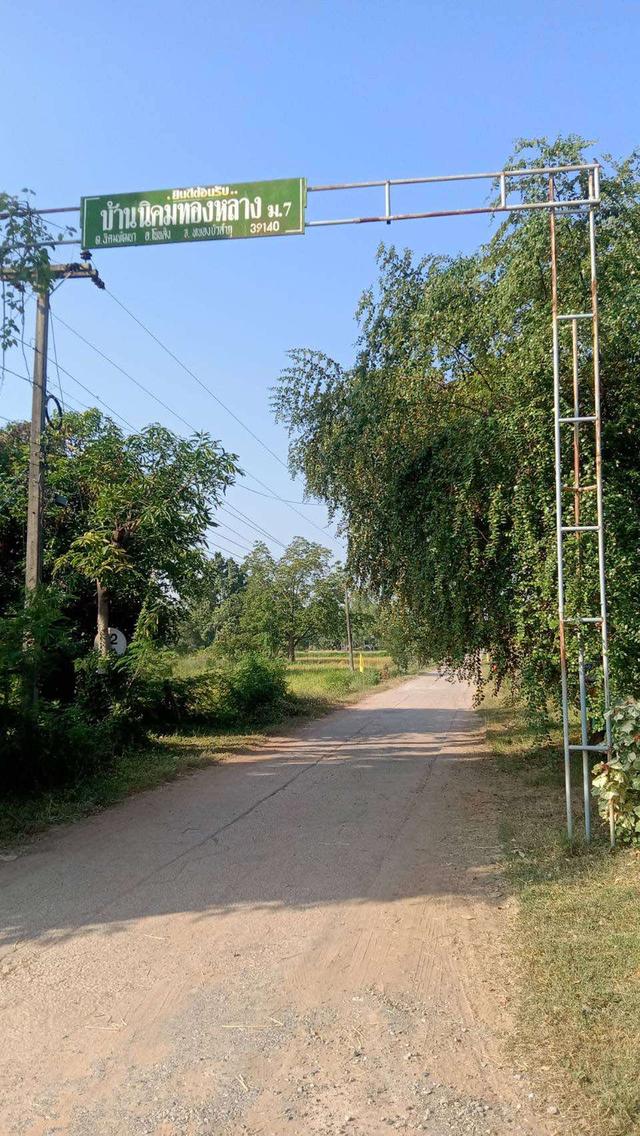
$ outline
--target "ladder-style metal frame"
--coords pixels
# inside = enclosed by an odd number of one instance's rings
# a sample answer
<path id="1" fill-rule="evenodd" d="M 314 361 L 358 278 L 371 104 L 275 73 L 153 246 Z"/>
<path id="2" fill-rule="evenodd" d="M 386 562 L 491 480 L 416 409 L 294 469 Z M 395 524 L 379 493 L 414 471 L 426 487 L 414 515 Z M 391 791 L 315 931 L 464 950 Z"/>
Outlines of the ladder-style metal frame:
<path id="1" fill-rule="evenodd" d="M 595 754 L 605 757 L 611 750 L 610 698 L 603 513 L 599 346 L 596 246 L 596 210 L 600 203 L 599 165 L 592 162 L 473 173 L 307 186 L 308 195 L 383 189 L 384 210 L 372 214 L 322 219 L 305 218 L 305 228 L 311 228 L 473 215 L 544 211 L 549 215 L 552 289 L 552 336 L 558 596 L 562 715 L 567 829 L 570 840 L 573 836 L 571 753 L 582 752 L 585 830 L 587 841 L 591 835 L 590 804 L 591 789 L 590 762 Z M 559 311 L 556 215 L 570 212 L 587 213 L 590 268 L 590 311 L 565 313 Z M 580 543 L 589 533 L 597 536 L 599 594 L 599 615 L 581 613 L 568 618 L 565 612 L 564 540 L 569 537 L 576 540 L 578 573 L 581 569 Z M 402 212 L 392 211 L 392 192 L 407 186 L 425 186 L 464 182 L 490 183 L 488 188 L 497 187 L 499 200 L 467 208 Z M 589 742 L 588 695 L 583 635 L 588 625 L 599 624 L 601 631 L 602 704 L 604 711 L 604 742 Z M 578 678 L 581 737 L 580 744 L 570 743 L 567 637 L 570 627 L 577 628 Z M 582 414 L 579 366 L 579 329 L 583 321 L 590 321 L 594 413 Z M 561 414 L 561 338 L 567 328 L 571 334 L 573 414 Z M 587 485 L 581 484 L 581 427 L 587 425 L 594 429 L 595 483 Z M 556 178 L 561 174 L 584 175 L 587 182 L 587 197 L 558 198 Z M 573 433 L 573 483 L 563 486 L 562 465 L 562 430 L 569 427 Z M 513 194 L 524 181 L 538 181 L 549 191 L 534 200 L 513 200 Z M 596 494 L 596 524 L 582 524 L 582 494 Z M 565 524 L 564 495 L 568 489 L 573 493 L 572 523 Z M 79 206 L 34 210 L 41 214 L 79 212 Z M 78 240 L 63 238 L 51 244 L 79 244 Z M 614 844 L 614 815 L 610 811 L 610 837 Z"/>
<path id="2" fill-rule="evenodd" d="M 590 764 L 596 754 L 604 760 L 610 755 L 612 745 L 610 711 L 610 695 L 603 503 L 599 323 L 595 229 L 595 209 L 599 196 L 599 169 L 597 165 L 588 171 L 589 197 L 595 199 L 588 209 L 588 220 L 591 306 L 589 311 L 560 314 L 558 304 L 558 280 L 555 207 L 549 210 L 551 255 L 556 502 L 559 627 L 567 832 L 570 840 L 573 836 L 571 753 L 582 752 L 585 838 L 591 840 L 591 783 Z M 581 541 L 588 538 L 582 534 L 596 534 L 598 565 L 599 615 L 579 614 L 568 619 L 565 612 L 564 546 L 565 537 L 576 541 L 578 572 L 581 566 Z M 599 625 L 601 633 L 601 670 L 602 674 L 605 740 L 596 744 L 589 741 L 588 703 L 584 643 L 584 633 L 588 625 Z M 570 627 L 576 628 L 578 653 L 578 681 L 581 738 L 579 746 L 570 743 L 567 650 L 567 634 Z M 594 414 L 583 413 L 581 403 L 579 332 L 582 321 L 589 321 L 591 333 L 591 361 Z M 561 377 L 560 334 L 570 328 L 573 412 L 571 416 L 561 415 Z M 595 483 L 585 485 L 581 483 L 581 428 L 585 426 L 593 427 Z M 562 427 L 571 427 L 573 449 L 573 479 L 571 485 L 563 485 L 562 452 Z M 581 524 L 582 501 L 584 493 L 596 493 L 596 524 Z M 573 494 L 573 523 L 564 523 L 564 500 L 567 489 Z M 611 805 L 609 812 L 610 842 L 615 845 L 614 812 Z M 549 178 L 549 199 L 555 198 L 552 173 Z"/>

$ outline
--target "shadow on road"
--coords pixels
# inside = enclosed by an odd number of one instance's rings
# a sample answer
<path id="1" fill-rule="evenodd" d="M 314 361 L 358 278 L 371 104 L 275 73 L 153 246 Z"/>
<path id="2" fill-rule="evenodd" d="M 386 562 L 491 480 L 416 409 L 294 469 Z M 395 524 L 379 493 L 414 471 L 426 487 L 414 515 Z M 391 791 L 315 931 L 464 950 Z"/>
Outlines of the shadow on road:
<path id="1" fill-rule="evenodd" d="M 494 798 L 483 785 L 481 731 L 477 715 L 465 708 L 355 707 L 333 714 L 265 747 L 130 800 L 105 813 L 43 837 L 17 861 L 0 865 L 1 944 L 5 948 L 30 940 L 57 941 L 94 932 L 117 934 L 134 922 L 188 912 L 198 922 L 224 919 L 229 913 L 310 908 L 356 901 L 364 904 L 387 903 L 410 896 L 487 895 L 487 874 L 495 857 Z"/>

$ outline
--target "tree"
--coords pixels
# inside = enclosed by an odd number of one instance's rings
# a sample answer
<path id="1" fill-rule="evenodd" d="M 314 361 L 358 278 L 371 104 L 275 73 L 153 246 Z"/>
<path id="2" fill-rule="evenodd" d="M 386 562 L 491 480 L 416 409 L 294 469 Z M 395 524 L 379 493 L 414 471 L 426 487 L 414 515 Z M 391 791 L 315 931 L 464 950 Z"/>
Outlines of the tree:
<path id="1" fill-rule="evenodd" d="M 191 650 L 210 646 L 215 640 L 224 620 L 225 605 L 246 587 L 246 573 L 232 557 L 226 557 L 216 551 L 210 559 L 204 560 L 190 591 L 185 616 L 181 623 L 179 634 L 179 643 L 183 648 Z"/>
<path id="2" fill-rule="evenodd" d="M 339 604 L 330 581 L 331 563 L 331 552 L 322 546 L 297 536 L 287 548 L 278 562 L 275 574 L 275 590 L 287 657 L 291 662 L 295 661 L 297 647 L 329 624 L 339 611 Z"/>
<path id="3" fill-rule="evenodd" d="M 273 655 L 284 654 L 294 662 L 298 646 L 337 637 L 337 625 L 344 625 L 344 615 L 340 606 L 343 587 L 328 549 L 297 536 L 277 561 L 265 544 L 258 541 L 241 566 L 246 579 L 246 587 L 230 596 L 223 606 L 220 616 L 221 629 L 217 641 L 221 648 L 231 653 L 258 651 Z"/>
<path id="4" fill-rule="evenodd" d="M 412 258 L 412 253 L 380 248 L 378 285 L 364 294 L 358 312 L 360 339 L 354 364 L 346 369 L 318 351 L 295 350 L 274 394 L 275 414 L 291 431 L 291 470 L 304 473 L 308 490 L 343 516 L 349 537 L 348 567 L 352 577 L 371 588 L 385 604 L 393 603 L 418 655 L 482 683 L 482 656 L 488 651 L 498 681 L 509 675 L 539 708 L 557 691 L 558 671 L 548 217 L 541 211 L 510 214 L 488 245 L 469 256 Z M 640 680 L 640 579 L 636 552 L 640 538 L 639 354 L 640 348 L 640 196 L 637 155 L 608 165 L 601 183 L 603 202 L 598 218 L 609 593 L 612 622 L 611 650 L 615 686 L 632 691 Z M 590 310 L 587 233 L 585 215 L 563 213 L 557 220 L 560 277 L 564 311 Z M 509 165 L 560 164 L 584 160 L 585 143 L 571 137 L 551 144 L 538 140 L 522 144 Z M 595 548 L 583 541 L 584 590 L 577 594 L 574 549 L 567 549 L 568 612 L 593 612 L 596 579 Z M 571 174 L 558 176 L 559 190 L 584 197 L 586 186 Z M 548 190 L 542 183 L 524 185 L 524 192 L 539 201 Z M 591 363 L 587 339 L 579 347 L 584 374 Z M 584 495 L 584 524 L 593 518 L 593 495 Z M 586 655 L 598 659 L 596 631 Z M 567 430 L 564 469 L 571 468 Z M 585 456 L 583 481 L 593 472 Z M 570 389 L 566 391 L 566 413 L 571 413 Z"/>
<path id="5" fill-rule="evenodd" d="M 24 337 L 24 319 L 25 289 L 30 287 L 41 291 L 49 286 L 51 277 L 49 251 L 54 248 L 53 238 L 47 221 L 33 209 L 30 199 L 33 191 L 22 189 L 22 197 L 0 192 L 0 268 L 2 299 L 2 309 L 0 313 L 0 350 L 2 354 Z M 73 235 L 76 230 L 66 225 L 62 230 L 63 235 Z"/>
<path id="6" fill-rule="evenodd" d="M 204 433 L 184 440 L 160 425 L 152 425 L 126 438 L 112 423 L 102 436 L 76 454 L 74 472 L 80 477 L 87 506 L 87 526 L 58 561 L 58 569 L 68 564 L 96 583 L 98 617 L 97 622 L 100 651 L 108 653 L 109 597 L 121 579 L 131 576 L 148 581 L 144 612 L 147 620 L 174 596 L 190 586 L 200 568 L 206 531 L 213 521 L 213 511 L 225 488 L 232 483 L 237 467 L 234 459 Z"/>
<path id="7" fill-rule="evenodd" d="M 184 440 L 158 424 L 128 436 L 96 410 L 81 414 L 65 414 L 58 430 L 48 430 L 45 439 L 49 492 L 45 521 L 44 582 L 54 580 L 66 591 L 71 608 L 79 598 L 86 610 L 91 587 L 97 595 L 98 629 L 103 650 L 107 650 L 106 635 L 111 601 L 130 619 L 127 629 L 157 633 L 162 620 L 179 606 L 179 596 L 187 596 L 202 570 L 206 533 L 225 488 L 232 483 L 237 468 L 235 459 L 204 433 Z M 0 490 L 5 498 L 0 514 L 0 541 L 10 554 L 9 564 L 5 561 L 2 593 L 14 600 L 23 557 L 28 447 L 24 431 L 16 427 L 4 432 L 0 452 Z"/>

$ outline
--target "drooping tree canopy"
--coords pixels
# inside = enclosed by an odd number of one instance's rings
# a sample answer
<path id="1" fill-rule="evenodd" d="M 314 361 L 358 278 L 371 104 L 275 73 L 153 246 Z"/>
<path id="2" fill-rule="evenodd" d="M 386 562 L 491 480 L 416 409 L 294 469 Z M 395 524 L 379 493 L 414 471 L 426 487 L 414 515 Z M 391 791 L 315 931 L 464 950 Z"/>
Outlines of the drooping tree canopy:
<path id="1" fill-rule="evenodd" d="M 378 283 L 363 295 L 357 314 L 361 334 L 354 364 L 344 368 L 318 350 L 295 349 L 274 393 L 275 416 L 289 428 L 291 469 L 305 475 L 307 488 L 340 515 L 349 538 L 349 573 L 397 607 L 417 652 L 481 683 L 481 655 L 489 653 L 498 680 L 510 675 L 538 707 L 557 691 L 558 669 L 549 221 L 545 211 L 510 213 L 491 241 L 472 255 L 432 256 L 416 261 L 409 251 L 380 247 Z M 636 154 L 625 161 L 604 164 L 598 230 L 606 524 L 613 677 L 619 693 L 636 690 L 640 679 L 640 436 L 640 191 Z M 563 312 L 590 310 L 587 217 L 574 213 L 557 217 L 560 295 Z M 568 613 L 596 613 L 594 540 L 582 537 L 583 585 L 578 589 L 575 546 L 568 546 Z M 525 142 L 507 166 L 585 161 L 586 144 L 571 137 L 551 145 L 543 141 Z M 589 323 L 585 320 L 579 341 L 584 413 L 592 411 Z M 571 413 L 570 338 L 562 346 L 564 411 Z M 593 481 L 593 441 L 585 433 L 582 481 Z M 584 196 L 587 187 L 568 175 L 557 180 L 565 195 Z M 563 457 L 566 483 L 571 483 L 570 431 L 565 432 Z M 548 188 L 543 182 L 523 184 L 524 193 L 542 200 Z M 594 495 L 584 494 L 583 523 L 593 520 Z M 587 658 L 597 664 L 596 638 L 586 644 Z"/>

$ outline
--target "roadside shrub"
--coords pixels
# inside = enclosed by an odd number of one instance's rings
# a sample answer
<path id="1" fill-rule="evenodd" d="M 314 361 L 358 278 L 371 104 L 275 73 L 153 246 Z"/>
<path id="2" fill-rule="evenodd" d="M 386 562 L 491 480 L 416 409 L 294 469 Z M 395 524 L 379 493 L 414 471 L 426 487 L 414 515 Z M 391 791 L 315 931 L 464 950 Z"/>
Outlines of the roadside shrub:
<path id="1" fill-rule="evenodd" d="M 283 702 L 287 692 L 286 677 L 286 666 L 282 661 L 253 654 L 242 657 L 231 666 L 227 675 L 229 683 L 229 700 L 235 714 L 240 718 L 247 716 L 255 720 L 265 716 Z"/>
<path id="2" fill-rule="evenodd" d="M 171 654 L 145 644 L 141 646 L 133 643 L 122 657 L 111 654 L 104 656 L 92 652 L 76 663 L 76 684 L 77 700 L 89 720 L 97 724 L 109 720 L 114 744 L 119 747 L 142 739 L 150 728 L 180 721 L 188 716 L 188 692 L 186 680 L 175 679 L 171 672 L 173 661 Z"/>
<path id="3" fill-rule="evenodd" d="M 631 697 L 612 710 L 613 753 L 611 761 L 598 763 L 594 768 L 593 794 L 597 798 L 599 814 L 604 820 L 608 820 L 610 807 L 613 807 L 616 838 L 622 843 L 640 843 L 640 702 Z"/>
<path id="4" fill-rule="evenodd" d="M 231 725 L 245 721 L 261 721 L 269 717 L 284 702 L 287 693 L 286 680 L 286 667 L 282 662 L 257 655 L 246 655 L 236 661 L 214 662 L 208 670 L 198 675 L 175 681 L 180 683 L 184 708 L 184 718 L 192 722 Z"/>
<path id="5" fill-rule="evenodd" d="M 98 732 L 82 707 L 71 702 L 74 691 L 73 653 L 76 648 L 60 609 L 55 590 L 41 587 L 29 599 L 25 607 L 0 619 L 0 789 L 4 792 L 27 792 L 51 788 L 104 764 L 112 754 L 112 738 L 109 729 Z"/>
<path id="6" fill-rule="evenodd" d="M 203 673 L 181 677 L 172 673 L 175 660 L 170 652 L 134 643 L 121 658 L 91 654 L 77 663 L 77 697 L 87 716 L 96 723 L 110 718 L 113 738 L 122 744 L 141 739 L 147 730 L 194 724 L 230 725 L 245 720 L 259 721 L 270 715 L 286 696 L 285 666 L 280 662 L 253 655 L 245 656 L 234 662 L 215 662 Z"/>
<path id="7" fill-rule="evenodd" d="M 334 668 L 326 671 L 325 686 L 328 693 L 338 695 L 346 694 L 380 684 L 380 673 L 377 669 L 367 668 L 362 674 L 358 671 L 352 672 L 345 668 Z"/>

